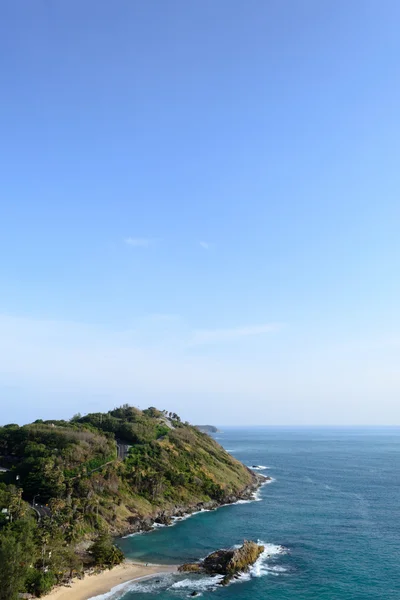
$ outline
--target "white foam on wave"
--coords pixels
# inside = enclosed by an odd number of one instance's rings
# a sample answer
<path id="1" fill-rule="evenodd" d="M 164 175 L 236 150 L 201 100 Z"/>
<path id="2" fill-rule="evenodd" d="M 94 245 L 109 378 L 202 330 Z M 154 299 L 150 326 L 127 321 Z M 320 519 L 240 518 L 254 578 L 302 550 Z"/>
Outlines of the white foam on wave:
<path id="1" fill-rule="evenodd" d="M 258 471 L 270 469 L 272 467 L 261 465 L 252 465 L 250 468 L 253 470 L 258 470 Z"/>
<path id="2" fill-rule="evenodd" d="M 278 575 L 288 571 L 285 567 L 278 565 L 270 564 L 270 562 L 276 559 L 280 555 L 286 554 L 287 550 L 284 546 L 264 542 L 258 539 L 257 543 L 264 546 L 264 551 L 252 566 L 247 573 L 244 573 L 239 577 L 239 581 L 246 581 L 251 579 L 265 576 L 271 574 Z"/>
<path id="3" fill-rule="evenodd" d="M 212 512 L 212 509 L 200 509 L 202 510 L 195 511 L 191 513 L 186 514 L 182 516 L 176 516 L 171 518 L 172 522 L 170 526 L 172 526 L 178 523 L 186 520 L 195 515 L 207 512 Z"/>
<path id="4" fill-rule="evenodd" d="M 195 515 L 207 512 L 210 512 L 216 509 L 203 509 L 196 511 L 180 516 L 175 516 L 171 517 L 171 522 L 167 524 L 154 522 L 152 525 L 150 530 L 146 531 L 139 531 L 128 534 L 121 537 L 124 539 L 132 537 L 143 534 L 150 533 L 157 529 L 168 527 L 173 527 L 178 523 L 186 520 Z"/>
<path id="5" fill-rule="evenodd" d="M 129 592 L 134 592 L 143 594 L 146 593 L 157 593 L 170 587 L 173 580 L 173 574 L 167 573 L 161 573 L 157 574 L 149 575 L 137 579 L 126 582 L 115 587 L 108 593 L 91 598 L 90 600 L 120 600 Z"/>
<path id="6" fill-rule="evenodd" d="M 168 579 L 171 579 L 172 575 L 168 573 L 157 573 L 159 574 L 146 575 L 142 577 L 122 583 L 114 587 L 108 592 L 91 598 L 90 600 L 119 600 L 127 593 L 131 591 L 139 591 L 143 593 L 148 593 L 156 591 L 161 587 L 165 588 L 169 583 Z"/>
<path id="7" fill-rule="evenodd" d="M 196 576 L 178 581 L 173 584 L 170 589 L 175 590 L 187 589 L 190 590 L 203 591 L 215 589 L 216 587 L 223 578 L 223 575 L 217 575 L 215 576 Z"/>
<path id="8" fill-rule="evenodd" d="M 276 481 L 274 478 L 267 478 L 263 481 L 258 489 L 254 491 L 250 498 L 246 499 L 242 499 L 230 504 L 225 504 L 218 508 L 222 508 L 225 506 L 229 506 L 241 504 L 246 504 L 254 502 L 258 502 L 262 501 L 261 490 L 261 488 Z"/>
<path id="9" fill-rule="evenodd" d="M 287 552 L 286 548 L 280 545 L 270 543 L 266 543 L 260 540 L 259 539 L 257 543 L 264 546 L 264 550 L 263 552 L 251 568 L 249 572 L 251 576 L 255 577 L 259 577 L 263 575 L 272 570 L 277 572 L 281 572 L 285 571 L 284 567 L 277 566 L 273 565 L 273 566 L 268 565 L 268 560 L 284 554 Z"/>
<path id="10" fill-rule="evenodd" d="M 117 585 L 108 592 L 91 598 L 90 600 L 113 600 L 122 597 L 128 589 L 132 581 L 129 581 L 122 584 Z"/>
<path id="11" fill-rule="evenodd" d="M 200 514 L 206 512 L 212 512 L 221 508 L 241 504 L 245 504 L 262 501 L 261 492 L 261 488 L 276 481 L 276 479 L 269 477 L 261 476 L 266 479 L 261 483 L 259 488 L 253 492 L 250 498 L 237 500 L 236 502 L 224 504 L 220 505 L 214 509 L 202 509 L 188 514 L 181 517 L 172 517 L 173 525 L 177 522 L 185 520 L 195 515 Z"/>
<path id="12" fill-rule="evenodd" d="M 271 572 L 276 574 L 283 573 L 287 572 L 287 568 L 286 568 L 282 566 L 276 565 L 274 566 L 268 566 L 266 567 L 268 572 Z"/>
<path id="13" fill-rule="evenodd" d="M 265 480 L 258 489 L 254 492 L 252 501 L 258 501 L 256 502 L 262 501 L 261 491 L 263 486 L 268 485 L 276 481 L 274 478 L 266 478 Z"/>
<path id="14" fill-rule="evenodd" d="M 136 535 L 140 535 L 146 532 L 142 531 L 138 531 L 126 535 L 121 537 L 121 539 L 125 539 L 136 536 Z"/>

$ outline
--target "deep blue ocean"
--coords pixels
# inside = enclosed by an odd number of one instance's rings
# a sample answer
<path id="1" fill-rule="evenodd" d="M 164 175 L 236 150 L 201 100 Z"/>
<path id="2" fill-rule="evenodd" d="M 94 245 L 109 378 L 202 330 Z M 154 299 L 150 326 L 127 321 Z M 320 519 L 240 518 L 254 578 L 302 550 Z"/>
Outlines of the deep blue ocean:
<path id="1" fill-rule="evenodd" d="M 128 600 L 177 600 L 188 597 L 195 590 L 202 594 L 202 599 L 279 600 L 400 600 L 400 429 L 339 429 L 227 428 L 215 436 L 218 442 L 248 466 L 269 467 L 260 471 L 274 478 L 274 482 L 262 488 L 257 501 L 224 507 L 216 511 L 200 513 L 172 526 L 121 540 L 120 544 L 129 557 L 155 563 L 178 563 L 203 557 L 215 549 L 239 544 L 245 539 L 261 540 L 266 546 L 265 554 L 248 575 L 226 587 L 217 586 L 215 581 L 204 576 L 170 575 L 131 584 L 104 597 Z"/>

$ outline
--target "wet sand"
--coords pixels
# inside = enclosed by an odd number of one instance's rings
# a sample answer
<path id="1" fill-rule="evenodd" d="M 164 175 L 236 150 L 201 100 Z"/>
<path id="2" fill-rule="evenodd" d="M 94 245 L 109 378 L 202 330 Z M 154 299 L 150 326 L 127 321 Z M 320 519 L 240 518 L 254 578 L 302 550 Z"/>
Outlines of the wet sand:
<path id="1" fill-rule="evenodd" d="M 104 571 L 98 574 L 87 575 L 82 579 L 74 579 L 70 586 L 63 586 L 55 588 L 51 593 L 44 597 L 49 600 L 88 600 L 96 596 L 110 592 L 115 587 L 129 581 L 159 574 L 175 572 L 178 567 L 170 565 L 158 565 L 137 563 L 126 561 L 122 564 L 117 566 L 110 570 Z"/>

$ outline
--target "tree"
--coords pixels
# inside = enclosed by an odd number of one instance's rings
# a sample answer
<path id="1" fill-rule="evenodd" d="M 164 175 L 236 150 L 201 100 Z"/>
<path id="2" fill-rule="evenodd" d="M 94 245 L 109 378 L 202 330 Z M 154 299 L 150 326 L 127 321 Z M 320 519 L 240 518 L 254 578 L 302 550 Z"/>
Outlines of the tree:
<path id="1" fill-rule="evenodd" d="M 25 516 L 27 510 L 27 506 L 25 502 L 23 502 L 22 497 L 22 489 L 18 488 L 14 486 L 10 486 L 9 503 L 9 511 L 11 520 L 15 519 L 19 519 Z"/>
<path id="2" fill-rule="evenodd" d="M 2 530 L 0 534 L 0 600 L 17 600 L 20 591 L 23 591 L 26 578 L 34 562 L 36 557 L 34 541 L 33 537 L 34 533 L 34 526 L 27 521 L 17 521 L 13 527 L 9 526 Z"/>
<path id="3" fill-rule="evenodd" d="M 81 560 L 79 556 L 75 553 L 74 549 L 69 546 L 66 546 L 63 552 L 65 565 L 67 566 L 68 572 L 69 577 L 72 578 L 75 573 L 81 573 L 83 570 L 83 565 Z"/>
<path id="4" fill-rule="evenodd" d="M 89 549 L 89 551 L 92 555 L 97 565 L 105 567 L 105 566 L 110 567 L 121 563 L 124 559 L 124 554 L 118 547 L 114 545 L 109 534 L 101 532 L 97 537 L 94 543 Z"/>
<path id="5" fill-rule="evenodd" d="M 34 593 L 36 596 L 40 597 L 45 594 L 47 594 L 52 589 L 56 582 L 56 578 L 55 574 L 51 571 L 43 572 L 39 570 L 35 569 L 30 569 L 27 578 L 26 582 L 25 587 L 30 593 Z"/>

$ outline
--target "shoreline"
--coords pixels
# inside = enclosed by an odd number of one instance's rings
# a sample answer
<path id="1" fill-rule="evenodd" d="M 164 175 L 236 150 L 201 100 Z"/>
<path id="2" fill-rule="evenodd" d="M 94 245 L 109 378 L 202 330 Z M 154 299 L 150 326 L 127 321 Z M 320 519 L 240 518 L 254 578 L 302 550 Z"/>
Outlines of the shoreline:
<path id="1" fill-rule="evenodd" d="M 161 565 L 142 563 L 126 560 L 122 564 L 100 573 L 89 574 L 85 575 L 82 579 L 74 578 L 70 585 L 57 587 L 44 597 L 48 600 L 89 600 L 98 596 L 112 592 L 113 589 L 129 582 L 165 574 L 177 572 L 178 565 Z"/>
<path id="2" fill-rule="evenodd" d="M 213 500 L 208 502 L 203 502 L 187 507 L 177 506 L 172 509 L 161 512 L 138 522 L 137 526 L 129 528 L 127 531 L 120 532 L 116 535 L 121 538 L 126 538 L 151 532 L 160 527 L 169 527 L 196 514 L 217 510 L 220 508 L 244 502 L 251 502 L 257 500 L 257 494 L 263 486 L 275 480 L 271 477 L 250 470 L 253 476 L 253 481 L 237 495 L 226 498 L 221 502 Z"/>
<path id="3" fill-rule="evenodd" d="M 58 586 L 44 597 L 49 600 L 89 600 L 110 593 L 116 588 L 130 582 L 165 574 L 178 572 L 178 565 L 160 565 L 149 563 L 143 563 L 126 559 L 123 563 L 112 568 L 98 573 L 86 574 L 82 579 L 74 578 L 70 585 Z M 233 505 L 237 503 L 257 501 L 257 492 L 265 485 L 275 480 L 271 477 L 253 472 L 254 478 L 252 483 L 248 486 L 237 496 L 232 498 L 228 501 L 220 504 L 215 502 L 209 504 L 210 508 L 205 508 L 203 503 L 185 511 L 180 508 L 163 522 L 155 519 L 144 529 L 138 530 L 120 537 L 129 537 L 152 531 L 158 527 L 169 527 L 198 513 L 216 510 L 225 506 Z"/>

